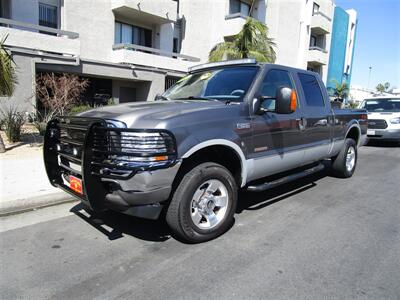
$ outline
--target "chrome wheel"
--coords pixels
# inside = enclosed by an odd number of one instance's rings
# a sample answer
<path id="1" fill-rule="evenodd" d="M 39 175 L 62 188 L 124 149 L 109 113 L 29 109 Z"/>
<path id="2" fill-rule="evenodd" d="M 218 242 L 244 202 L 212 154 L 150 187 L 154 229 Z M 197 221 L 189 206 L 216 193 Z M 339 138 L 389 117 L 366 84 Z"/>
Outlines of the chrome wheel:
<path id="1" fill-rule="evenodd" d="M 211 179 L 201 184 L 194 193 L 191 203 L 191 218 L 195 226 L 201 229 L 209 229 L 213 228 L 222 222 L 227 212 L 229 201 L 228 191 L 225 185 L 220 181 L 216 179 Z"/>
<path id="2" fill-rule="evenodd" d="M 348 149 L 346 156 L 346 168 L 348 172 L 351 172 L 353 169 L 355 164 L 356 156 L 355 148 L 352 146 L 351 145 Z"/>

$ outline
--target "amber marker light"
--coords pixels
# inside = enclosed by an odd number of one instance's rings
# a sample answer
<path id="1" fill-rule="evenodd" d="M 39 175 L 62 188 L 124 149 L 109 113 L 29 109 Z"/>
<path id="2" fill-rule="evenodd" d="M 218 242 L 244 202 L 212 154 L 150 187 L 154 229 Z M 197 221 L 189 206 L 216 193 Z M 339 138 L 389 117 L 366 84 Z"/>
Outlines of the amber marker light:
<path id="1" fill-rule="evenodd" d="M 168 156 L 156 156 L 155 159 L 157 161 L 161 161 L 168 160 Z"/>
<path id="2" fill-rule="evenodd" d="M 290 109 L 293 113 L 296 109 L 297 105 L 297 96 L 295 91 L 293 89 L 290 96 Z"/>

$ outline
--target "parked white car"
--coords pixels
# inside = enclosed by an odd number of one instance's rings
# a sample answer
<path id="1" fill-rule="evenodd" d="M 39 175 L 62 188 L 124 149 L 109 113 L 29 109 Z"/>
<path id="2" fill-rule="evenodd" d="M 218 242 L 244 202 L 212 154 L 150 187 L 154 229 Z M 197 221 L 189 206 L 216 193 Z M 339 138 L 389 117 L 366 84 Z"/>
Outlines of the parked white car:
<path id="1" fill-rule="evenodd" d="M 368 139 L 373 140 L 381 140 L 400 141 L 400 96 L 386 96 L 384 97 L 377 97 L 366 99 L 361 103 L 359 107 L 368 110 L 368 128 L 367 135 Z"/>

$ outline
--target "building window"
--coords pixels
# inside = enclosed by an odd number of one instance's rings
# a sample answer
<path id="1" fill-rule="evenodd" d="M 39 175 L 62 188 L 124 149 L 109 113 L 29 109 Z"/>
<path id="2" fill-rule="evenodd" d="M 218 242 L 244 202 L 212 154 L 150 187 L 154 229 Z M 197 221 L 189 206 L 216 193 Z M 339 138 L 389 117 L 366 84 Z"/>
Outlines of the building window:
<path id="1" fill-rule="evenodd" d="M 132 25 L 119 22 L 115 22 L 115 44 L 123 43 L 126 44 L 132 44 L 144 46 L 148 47 L 152 47 L 152 32 L 151 30 Z"/>
<path id="2" fill-rule="evenodd" d="M 317 37 L 313 35 L 311 35 L 310 40 L 310 47 L 316 47 L 317 45 Z"/>
<path id="3" fill-rule="evenodd" d="M 251 7 L 249 3 L 243 1 L 237 0 L 230 0 L 230 14 L 240 13 L 241 14 L 247 16 L 249 16 Z"/>
<path id="4" fill-rule="evenodd" d="M 175 84 L 182 78 L 180 77 L 170 76 L 166 76 L 165 79 L 165 90 L 167 90 Z"/>
<path id="5" fill-rule="evenodd" d="M 55 6 L 39 3 L 39 25 L 48 27 L 53 28 L 58 28 L 58 22 L 57 7 Z"/>
<path id="6" fill-rule="evenodd" d="M 313 11 L 312 15 L 314 15 L 319 12 L 319 10 L 320 6 L 318 5 L 319 4 L 313 3 Z"/>
<path id="7" fill-rule="evenodd" d="M 176 53 L 180 53 L 181 47 L 180 48 L 180 43 L 178 38 L 173 38 L 173 52 Z"/>
<path id="8" fill-rule="evenodd" d="M 0 0 L 0 17 L 3 18 L 10 18 L 10 0 Z"/>

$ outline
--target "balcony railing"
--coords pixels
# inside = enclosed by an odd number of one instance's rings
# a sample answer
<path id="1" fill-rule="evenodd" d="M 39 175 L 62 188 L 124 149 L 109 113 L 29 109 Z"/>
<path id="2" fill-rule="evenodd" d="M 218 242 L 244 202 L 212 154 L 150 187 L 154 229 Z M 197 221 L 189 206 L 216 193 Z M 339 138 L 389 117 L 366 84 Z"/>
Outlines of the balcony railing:
<path id="1" fill-rule="evenodd" d="M 316 46 L 311 46 L 310 48 L 309 46 L 308 57 L 307 61 L 310 63 L 318 65 L 326 65 L 328 62 L 328 51 L 320 47 Z"/>
<path id="2" fill-rule="evenodd" d="M 318 46 L 311 46 L 310 45 L 309 50 L 316 50 L 320 51 L 324 53 L 327 53 L 327 50 L 322 48 Z"/>
<path id="3" fill-rule="evenodd" d="M 68 31 L 57 29 L 52 28 L 29 23 L 12 20 L 10 19 L 0 18 L 0 26 L 7 27 L 9 27 L 17 29 L 32 31 L 40 31 L 41 33 L 45 33 L 54 34 L 58 36 L 68 37 L 70 39 L 77 39 L 79 36 L 79 34 L 75 32 Z"/>
<path id="4" fill-rule="evenodd" d="M 313 15 L 319 15 L 325 18 L 329 21 L 333 20 L 329 17 L 329 16 L 324 13 L 320 11 L 315 12 Z"/>
<path id="5" fill-rule="evenodd" d="M 113 50 L 118 50 L 123 49 L 137 51 L 144 52 L 150 54 L 158 55 L 173 58 L 179 59 L 192 62 L 198 62 L 201 60 L 198 58 L 178 53 L 166 51 L 154 48 L 133 44 L 125 44 L 122 43 L 113 45 Z"/>

